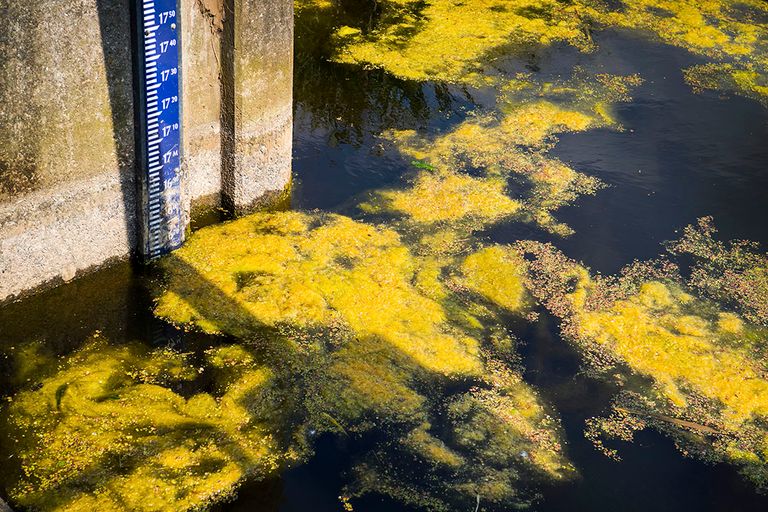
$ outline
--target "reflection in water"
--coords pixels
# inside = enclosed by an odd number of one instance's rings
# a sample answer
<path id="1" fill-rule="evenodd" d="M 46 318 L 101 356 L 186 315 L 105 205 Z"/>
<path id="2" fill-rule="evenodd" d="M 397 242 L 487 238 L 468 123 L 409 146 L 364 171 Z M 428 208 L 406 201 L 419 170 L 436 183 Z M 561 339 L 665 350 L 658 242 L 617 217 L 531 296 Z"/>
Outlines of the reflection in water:
<path id="1" fill-rule="evenodd" d="M 452 223 L 469 223 L 467 228 L 478 230 L 504 219 L 532 222 L 553 233 L 564 236 L 573 233 L 570 228 L 554 219 L 551 212 L 586 194 L 594 194 L 600 185 L 600 181 L 576 171 L 556 159 L 547 156 L 547 150 L 556 144 L 556 133 L 577 132 L 606 127 L 621 128 L 611 114 L 616 102 L 629 100 L 630 89 L 642 82 L 638 76 L 621 77 L 603 74 L 588 78 L 582 69 L 576 69 L 571 79 L 550 83 L 537 83 L 528 75 L 520 74 L 507 85 L 496 101 L 498 113 L 473 115 L 450 131 L 431 139 L 425 139 L 412 130 L 394 132 L 391 136 L 400 151 L 413 158 L 420 170 L 411 189 L 375 192 L 372 201 L 361 205 L 369 213 L 391 212 L 404 214 L 418 224 Z M 519 189 L 520 200 L 511 199 L 508 194 L 512 187 Z"/>
<path id="2" fill-rule="evenodd" d="M 539 48 L 565 42 L 584 52 L 594 51 L 593 31 L 613 27 L 643 31 L 662 41 L 714 60 L 710 64 L 693 66 L 685 73 L 694 87 L 730 90 L 765 101 L 768 96 L 768 35 L 765 22 L 768 17 L 768 7 L 763 0 L 716 0 L 705 2 L 694 0 L 635 0 L 620 2 L 609 0 L 576 0 L 565 2 L 554 0 L 471 0 L 457 4 L 449 0 L 386 0 L 381 3 L 379 23 L 372 29 L 342 25 L 336 31 L 336 61 L 364 63 L 385 69 L 397 76 L 414 80 L 433 80 L 471 84 L 496 83 L 499 79 L 493 69 L 496 59 L 511 52 L 534 52 Z M 318 11 L 328 10 L 333 3 L 325 1 L 310 2 L 306 0 L 302 4 L 314 5 Z"/>

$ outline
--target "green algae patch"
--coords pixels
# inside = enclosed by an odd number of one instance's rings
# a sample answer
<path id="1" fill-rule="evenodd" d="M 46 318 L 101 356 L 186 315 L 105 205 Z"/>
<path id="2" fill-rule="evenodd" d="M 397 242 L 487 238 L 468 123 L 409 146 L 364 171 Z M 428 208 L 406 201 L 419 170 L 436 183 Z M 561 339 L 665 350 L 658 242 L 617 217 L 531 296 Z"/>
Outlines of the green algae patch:
<path id="1" fill-rule="evenodd" d="M 431 510 L 449 510 L 452 503 L 473 504 L 478 493 L 496 503 L 523 506 L 535 499 L 528 486 L 530 479 L 565 479 L 575 474 L 564 453 L 559 423 L 540 398 L 522 379 L 515 354 L 515 341 L 500 328 L 502 309 L 521 316 L 529 307 L 523 287 L 523 262 L 506 250 L 492 247 L 469 250 L 468 242 L 457 241 L 454 229 L 428 234 L 370 225 L 334 214 L 281 212 L 257 214 L 196 232 L 183 248 L 161 262 L 165 280 L 157 300 L 156 313 L 186 328 L 239 337 L 252 347 L 244 350 L 272 372 L 272 381 L 283 383 L 282 408 L 296 418 L 286 424 L 303 425 L 299 431 L 363 437 L 374 431 L 380 440 L 356 462 L 345 496 L 347 500 L 368 492 L 384 492 L 405 503 L 421 503 Z M 241 358 L 231 347 L 210 360 L 215 376 L 228 367 L 227 360 Z M 497 290 L 483 273 L 504 266 L 505 273 Z M 507 271 L 506 265 L 514 262 L 522 266 L 516 273 Z M 393 465 L 385 479 L 376 477 L 389 463 Z M 415 477 L 422 469 L 428 477 L 422 481 Z M 498 452 L 507 449 L 517 450 L 506 457 Z M 446 425 L 447 409 L 454 411 Z"/>
<path id="2" fill-rule="evenodd" d="M 420 81 L 433 80 L 479 85 L 492 80 L 484 69 L 487 62 L 510 48 L 522 48 L 546 46 L 558 42 L 566 42 L 585 50 L 592 46 L 578 3 L 570 4 L 554 0 L 472 0 L 459 3 L 447 0 L 391 0 L 382 2 L 382 13 L 373 29 L 364 31 L 356 27 L 342 26 L 336 32 L 336 52 L 334 59 L 340 62 L 362 64 L 382 68 L 401 78 Z"/>
<path id="3" fill-rule="evenodd" d="M 576 68 L 571 77 L 555 82 L 540 83 L 525 75 L 518 75 L 516 85 L 504 91 L 499 97 L 499 112 L 476 112 L 447 132 L 427 137 L 413 130 L 392 131 L 387 136 L 401 153 L 418 163 L 410 188 L 373 191 L 371 198 L 361 204 L 361 209 L 368 213 L 385 213 L 403 216 L 413 224 L 425 227 L 441 224 L 463 233 L 505 220 L 515 220 L 533 223 L 551 232 L 564 236 L 572 233 L 569 227 L 557 221 L 552 212 L 583 195 L 594 194 L 601 186 L 600 181 L 577 171 L 560 161 L 547 155 L 547 151 L 556 144 L 558 133 L 578 132 L 599 128 L 622 129 L 611 113 L 614 103 L 628 100 L 632 89 L 643 81 L 636 75 L 622 76 L 602 74 L 591 76 Z M 513 199 L 509 190 L 522 187 L 526 190 Z"/>
<path id="4" fill-rule="evenodd" d="M 266 413 L 278 405 L 264 397 L 271 380 L 270 371 L 243 360 L 231 367 L 240 374 L 235 382 L 224 384 L 219 395 L 203 393 L 185 397 L 170 389 L 198 378 L 198 369 L 183 355 L 167 349 L 150 350 L 140 344 L 113 346 L 98 335 L 73 354 L 60 360 L 57 371 L 42 380 L 39 387 L 17 393 L 1 413 L 5 449 L 22 468 L 8 487 L 14 503 L 37 510 L 189 510 L 229 497 L 244 478 L 269 475 L 300 454 L 303 447 L 278 443 L 279 426 L 268 421 L 274 416 Z"/>
<path id="5" fill-rule="evenodd" d="M 733 463 L 761 489 L 768 485 L 768 431 L 765 427 L 768 416 L 768 369 L 765 357 L 767 331 L 728 309 L 728 304 L 697 296 L 693 284 L 707 269 L 700 267 L 689 280 L 683 278 L 674 264 L 666 260 L 634 264 L 623 271 L 620 277 L 593 277 L 585 267 L 565 257 L 550 245 L 523 241 L 517 247 L 529 257 L 529 285 L 535 295 L 552 313 L 561 318 L 564 336 L 584 355 L 588 367 L 598 375 L 624 383 L 608 417 L 588 421 L 587 435 L 609 455 L 616 456 L 618 452 L 603 445 L 606 439 L 632 440 L 633 431 L 652 426 L 672 437 L 683 453 L 700 456 L 704 460 Z M 690 226 L 678 249 L 689 245 L 696 229 Z"/>

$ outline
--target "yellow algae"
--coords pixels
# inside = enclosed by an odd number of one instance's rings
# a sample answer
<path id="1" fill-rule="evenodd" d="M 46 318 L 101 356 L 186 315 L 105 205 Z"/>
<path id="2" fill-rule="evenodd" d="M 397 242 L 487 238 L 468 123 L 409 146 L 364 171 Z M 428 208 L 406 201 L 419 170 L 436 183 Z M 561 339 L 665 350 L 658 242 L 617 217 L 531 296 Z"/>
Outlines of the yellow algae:
<path id="1" fill-rule="evenodd" d="M 168 272 L 169 292 L 159 297 L 156 313 L 179 323 L 194 323 L 214 332 L 224 332 L 248 339 L 261 325 L 274 328 L 286 324 L 303 327 L 321 326 L 340 321 L 359 337 L 373 337 L 398 348 L 428 369 L 448 374 L 473 374 L 480 370 L 476 361 L 477 341 L 451 328 L 440 304 L 418 292 L 410 281 L 416 271 L 415 260 L 394 231 L 364 224 L 336 215 L 316 217 L 293 212 L 250 217 L 202 231 L 164 265 Z M 200 283 L 207 283 L 212 292 L 205 294 Z"/>
<path id="2" fill-rule="evenodd" d="M 11 347 L 13 366 L 13 372 L 10 380 L 14 385 L 21 386 L 36 381 L 45 376 L 53 369 L 55 369 L 56 359 L 51 352 L 50 348 L 41 342 L 31 342 L 18 347 Z"/>
<path id="3" fill-rule="evenodd" d="M 568 229 L 558 225 L 549 212 L 574 199 L 579 195 L 593 193 L 599 186 L 599 181 L 579 173 L 557 160 L 517 150 L 509 133 L 502 128 L 487 125 L 485 120 L 476 123 L 473 119 L 462 124 L 454 131 L 433 141 L 420 140 L 414 132 L 398 132 L 394 134 L 402 152 L 432 163 L 436 170 L 420 171 L 409 188 L 373 192 L 373 198 L 361 204 L 363 211 L 370 213 L 393 213 L 403 215 L 416 224 L 432 224 L 440 222 L 463 223 L 476 229 L 511 217 L 530 220 L 554 231 L 567 234 Z M 507 191 L 509 176 L 517 173 L 532 183 L 533 188 L 526 198 L 516 199 L 510 198 Z M 463 173 L 467 166 L 484 168 L 486 175 L 477 178 Z M 462 229 L 462 236 L 466 236 L 466 229 Z"/>
<path id="4" fill-rule="evenodd" d="M 338 62 L 355 63 L 384 69 L 401 78 L 420 81 L 432 80 L 475 85 L 494 84 L 509 89 L 525 89 L 525 81 L 514 76 L 506 87 L 507 78 L 493 69 L 494 60 L 503 54 L 527 52 L 565 42 L 583 51 L 590 51 L 595 47 L 590 34 L 599 29 L 620 28 L 651 36 L 667 44 L 679 47 L 715 61 L 689 70 L 685 73 L 696 89 L 711 88 L 731 90 L 765 102 L 768 92 L 766 80 L 768 76 L 768 30 L 764 21 L 768 15 L 768 6 L 761 0 L 734 1 L 730 0 L 633 0 L 615 4 L 593 0 L 556 1 L 510 0 L 474 0 L 457 3 L 446 0 L 392 0 L 380 2 L 380 12 L 361 23 L 345 15 L 344 25 L 336 27 L 332 58 Z M 326 9 L 318 0 L 318 10 Z"/>
<path id="5" fill-rule="evenodd" d="M 599 75 L 590 78 L 581 70 L 576 70 L 571 78 L 549 85 L 532 83 L 522 93 L 516 87 L 501 104 L 501 112 L 497 115 L 477 113 L 447 132 L 433 137 L 425 137 L 413 130 L 394 131 L 390 135 L 399 151 L 418 162 L 418 171 L 410 188 L 373 192 L 373 198 L 361 205 L 363 211 L 378 213 L 386 212 L 400 214 L 417 224 L 429 224 L 442 221 L 465 225 L 461 232 L 480 228 L 511 216 L 537 224 L 552 232 L 562 235 L 570 234 L 570 228 L 557 222 L 551 212 L 585 194 L 592 194 L 601 186 L 598 180 L 578 172 L 556 159 L 546 156 L 546 150 L 556 142 L 555 134 L 618 125 L 607 112 L 607 105 L 626 100 L 631 89 L 642 81 L 636 76 Z M 532 186 L 523 198 L 515 199 L 507 196 L 508 182 L 518 177 Z M 558 99 L 558 103 L 543 98 Z"/>
<path id="6" fill-rule="evenodd" d="M 727 312 L 723 312 L 718 315 L 717 326 L 720 331 L 733 334 L 739 334 L 744 328 L 744 322 L 735 314 Z"/>
<path id="7" fill-rule="evenodd" d="M 320 402 L 317 408 L 327 411 L 348 430 L 356 431 L 365 429 L 360 420 L 374 413 L 382 421 L 412 423 L 425 420 L 426 398 L 414 389 L 418 373 L 404 356 L 396 350 L 382 348 L 380 344 L 371 339 L 362 339 L 346 345 L 334 353 L 325 376 L 325 380 L 317 383 L 322 386 Z"/>
<path id="8" fill-rule="evenodd" d="M 768 105 L 768 69 L 761 72 L 756 71 L 754 67 L 739 66 L 729 63 L 709 63 L 693 66 L 684 70 L 684 76 L 686 80 L 697 91 L 709 89 L 732 92 L 761 102 Z"/>
<path id="9" fill-rule="evenodd" d="M 297 13 L 306 10 L 326 10 L 330 9 L 334 6 L 335 2 L 332 0 L 294 0 L 294 7 Z"/>
<path id="10" fill-rule="evenodd" d="M 409 433 L 404 437 L 402 441 L 409 451 L 422 455 L 425 460 L 436 465 L 442 465 L 456 468 L 461 466 L 465 462 L 456 452 L 452 450 L 441 440 L 435 437 L 428 432 L 431 427 L 428 423 L 420 426 Z"/>
<path id="11" fill-rule="evenodd" d="M 525 290 L 522 276 L 525 266 L 524 262 L 518 255 L 510 249 L 499 246 L 493 246 L 481 250 L 468 256 L 460 267 L 464 278 L 463 283 L 471 290 L 481 295 L 490 301 L 510 311 L 519 311 L 525 303 Z"/>
<path id="12" fill-rule="evenodd" d="M 762 416 L 768 414 L 768 381 L 760 377 L 762 370 L 742 351 L 724 348 L 717 333 L 717 325 L 701 317 L 684 313 L 686 305 L 672 298 L 672 305 L 647 305 L 646 289 L 644 284 L 636 295 L 618 302 L 608 311 L 586 312 L 576 317 L 577 332 L 580 337 L 584 337 L 604 347 L 631 367 L 634 371 L 654 378 L 658 384 L 671 386 L 683 386 L 696 393 L 723 404 L 732 420 L 739 423 L 755 415 Z"/>
<path id="13" fill-rule="evenodd" d="M 563 449 L 558 431 L 559 423 L 537 396 L 536 392 L 522 380 L 522 376 L 498 360 L 488 359 L 486 378 L 491 385 L 489 389 L 476 390 L 461 397 L 449 407 L 449 414 L 453 420 L 458 445 L 468 444 L 481 448 L 485 458 L 497 463 L 500 469 L 513 464 L 519 459 L 531 464 L 536 471 L 544 473 L 555 479 L 560 479 L 572 474 L 575 470 L 563 457 Z M 463 420 L 468 415 L 474 418 L 470 421 Z"/>
<path id="14" fill-rule="evenodd" d="M 719 57 L 726 56 L 747 58 L 759 56 L 759 50 L 764 43 L 765 28 L 755 16 L 747 13 L 745 8 L 750 8 L 764 15 L 768 13 L 768 7 L 760 0 L 746 0 L 739 2 L 728 0 L 633 0 L 624 3 L 624 8 L 618 11 L 605 13 L 591 12 L 597 19 L 610 26 L 618 26 L 649 31 L 668 43 L 705 55 Z"/>
<path id="15" fill-rule="evenodd" d="M 563 41 L 583 49 L 592 47 L 578 3 L 568 4 L 554 0 L 472 0 L 461 2 L 446 0 L 398 0 L 382 2 L 382 14 L 373 30 L 363 33 L 344 26 L 337 31 L 337 50 L 334 59 L 340 62 L 359 63 L 382 68 L 399 77 L 414 80 L 435 80 L 475 84 L 487 83 L 490 79 L 484 68 L 486 62 L 510 47 L 543 46 Z"/>
<path id="16" fill-rule="evenodd" d="M 604 26 L 615 26 L 648 32 L 664 42 L 716 60 L 684 70 L 685 77 L 695 89 L 713 89 L 730 90 L 765 103 L 768 98 L 768 61 L 765 57 L 768 46 L 768 30 L 764 22 L 768 12 L 768 5 L 760 0 L 747 0 L 736 2 L 729 0 L 635 0 L 624 2 L 623 9 L 607 12 L 591 8 L 589 16 Z"/>
<path id="17" fill-rule="evenodd" d="M 414 286 L 419 292 L 428 297 L 435 300 L 443 300 L 448 297 L 448 293 L 442 281 L 442 276 L 444 268 L 444 262 L 437 258 L 433 257 L 426 257 L 421 259 L 415 275 L 413 281 Z"/>
<path id="18" fill-rule="evenodd" d="M 41 510 L 186 510 L 199 507 L 228 496 L 246 476 L 265 476 L 299 455 L 295 447 L 281 446 L 273 439 L 281 427 L 254 416 L 255 411 L 270 409 L 276 405 L 271 402 L 260 403 L 258 391 L 268 384 L 269 374 L 252 365 L 239 368 L 248 388 L 239 392 L 240 399 L 232 400 L 233 387 L 225 385 L 220 396 L 196 395 L 187 399 L 166 387 L 194 379 L 199 374 L 183 355 L 166 350 L 151 351 L 139 345 L 112 346 L 102 338 L 94 338 L 75 353 L 61 360 L 58 371 L 42 380 L 40 387 L 20 392 L 3 412 L 4 443 L 23 469 L 9 487 L 9 495 L 18 505 Z M 261 378 L 244 378 L 256 374 Z"/>
<path id="19" fill-rule="evenodd" d="M 766 29 L 762 20 L 768 13 L 768 7 L 760 0 L 733 2 L 729 0 L 631 0 L 612 8 L 604 3 L 587 0 L 569 2 L 520 0 L 473 0 L 458 4 L 445 0 L 430 0 L 425 2 L 409 1 L 382 2 L 383 11 L 372 30 L 362 30 L 345 26 L 338 29 L 335 60 L 381 67 L 402 78 L 422 81 L 427 80 L 481 84 L 496 81 L 486 68 L 502 52 L 514 52 L 532 46 L 548 46 L 558 42 L 565 42 L 587 52 L 594 47 L 589 32 L 596 27 L 619 27 L 652 34 L 666 43 L 687 49 L 695 53 L 718 59 L 730 58 L 765 68 Z"/>
<path id="20" fill-rule="evenodd" d="M 569 110 L 548 101 L 540 101 L 528 104 L 515 109 L 503 118 L 500 124 L 500 128 L 509 138 L 510 143 L 527 146 L 536 146 L 541 144 L 550 136 L 555 133 L 584 131 L 596 125 L 594 117 L 575 110 Z"/>
<path id="21" fill-rule="evenodd" d="M 688 280 L 689 286 L 718 301 L 737 308 L 744 317 L 751 322 L 768 326 L 768 255 L 760 250 L 757 244 L 747 241 L 739 240 L 725 243 L 715 239 L 717 231 L 711 217 L 704 217 L 694 226 L 688 226 L 684 229 L 682 237 L 668 245 L 668 251 L 675 256 L 685 256 L 693 259 L 693 267 Z"/>
<path id="22" fill-rule="evenodd" d="M 603 449 L 601 437 L 631 439 L 632 432 L 650 425 L 674 437 L 683 451 L 701 454 L 704 459 L 734 463 L 761 488 L 768 483 L 768 454 L 764 449 L 768 436 L 765 424 L 768 414 L 768 370 L 764 357 L 766 331 L 719 304 L 694 296 L 687 290 L 675 267 L 667 262 L 637 264 L 625 270 L 620 279 L 592 277 L 585 268 L 566 258 L 552 247 L 532 242 L 519 243 L 519 250 L 535 257 L 528 265 L 531 290 L 551 311 L 563 319 L 563 330 L 568 340 L 581 350 L 592 368 L 605 373 L 625 370 L 643 379 L 623 379 L 630 383 L 617 399 L 612 417 L 590 421 L 588 434 Z M 671 246 L 679 252 L 691 248 L 695 237 L 702 234 L 691 226 L 681 240 Z"/>
<path id="23" fill-rule="evenodd" d="M 392 190 L 379 192 L 374 202 L 363 203 L 360 208 L 369 213 L 374 213 L 391 211 L 406 215 L 415 222 L 429 224 L 433 223 L 481 219 L 485 222 L 492 222 L 512 215 L 520 209 L 521 203 L 506 195 L 506 181 L 499 179 L 482 179 L 456 173 L 434 173 L 426 172 L 418 175 L 412 187 L 405 190 Z"/>
<path id="24" fill-rule="evenodd" d="M 524 504 L 532 497 L 520 489 L 529 473 L 537 478 L 564 478 L 574 473 L 562 450 L 560 427 L 536 393 L 524 383 L 517 369 L 514 340 L 494 327 L 500 320 L 484 303 L 500 300 L 508 307 L 517 300 L 516 314 L 527 309 L 520 272 L 506 272 L 495 285 L 481 275 L 485 266 L 499 267 L 504 263 L 522 263 L 507 251 L 491 247 L 464 258 L 465 244 L 457 241 L 455 229 L 415 235 L 415 250 L 409 250 L 396 232 L 336 215 L 284 212 L 256 214 L 227 224 L 197 231 L 184 247 L 161 263 L 167 277 L 157 302 L 157 312 L 169 319 L 205 329 L 215 323 L 218 332 L 253 340 L 267 354 L 258 367 L 274 386 L 281 381 L 281 411 L 291 410 L 300 420 L 258 412 L 274 424 L 301 424 L 312 431 L 354 436 L 375 428 L 386 430 L 386 446 L 376 446 L 356 464 L 346 498 L 373 491 L 383 492 L 407 503 L 419 502 L 437 510 L 448 507 L 446 497 L 471 504 L 479 491 L 497 503 Z M 229 389 L 254 386 L 246 375 L 229 376 L 230 366 L 255 365 L 253 349 L 229 347 L 208 355 L 207 371 Z M 318 297 L 318 301 L 303 300 L 293 307 L 279 305 L 295 293 Z M 446 407 L 453 411 L 449 429 L 432 427 L 443 423 Z M 386 477 L 376 477 L 383 466 L 392 465 Z M 426 480 L 409 476 L 415 470 L 427 475 Z M 265 296 L 278 305 L 262 306 Z M 244 395 L 231 390 L 232 401 Z M 186 307 L 194 306 L 194 317 Z"/>
<path id="25" fill-rule="evenodd" d="M 447 405 L 447 424 L 440 430 L 428 423 L 419 425 L 402 438 L 399 445 L 380 449 L 355 464 L 353 468 L 354 481 L 348 486 L 347 495 L 352 496 L 373 492 L 389 495 L 405 503 L 431 510 L 453 510 L 457 502 L 474 505 L 477 495 L 481 496 L 483 502 L 499 505 L 514 503 L 518 506 L 530 505 L 533 497 L 517 484 L 541 477 L 557 480 L 572 477 L 576 472 L 564 457 L 559 432 L 559 424 L 541 403 L 534 391 L 514 372 L 498 361 L 488 360 L 484 384 L 450 399 Z M 445 477 L 444 469 L 451 470 L 450 477 Z"/>
<path id="26" fill-rule="evenodd" d="M 466 247 L 471 238 L 464 233 L 460 233 L 449 225 L 448 226 L 427 232 L 420 237 L 416 251 L 417 253 L 435 257 L 436 258 L 456 254 L 462 252 Z"/>

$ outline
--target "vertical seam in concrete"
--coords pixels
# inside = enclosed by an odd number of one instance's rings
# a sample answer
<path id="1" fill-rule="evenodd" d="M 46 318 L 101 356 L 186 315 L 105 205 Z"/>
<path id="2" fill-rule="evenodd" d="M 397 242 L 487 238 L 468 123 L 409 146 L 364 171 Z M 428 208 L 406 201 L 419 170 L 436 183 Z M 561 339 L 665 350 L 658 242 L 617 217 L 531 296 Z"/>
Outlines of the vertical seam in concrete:
<path id="1" fill-rule="evenodd" d="M 235 25 L 237 18 L 235 11 L 236 0 L 223 0 L 221 50 L 221 70 L 220 74 L 221 86 L 221 158 L 222 206 L 229 212 L 235 212 L 235 182 L 236 164 L 235 157 L 236 153 L 235 90 Z"/>

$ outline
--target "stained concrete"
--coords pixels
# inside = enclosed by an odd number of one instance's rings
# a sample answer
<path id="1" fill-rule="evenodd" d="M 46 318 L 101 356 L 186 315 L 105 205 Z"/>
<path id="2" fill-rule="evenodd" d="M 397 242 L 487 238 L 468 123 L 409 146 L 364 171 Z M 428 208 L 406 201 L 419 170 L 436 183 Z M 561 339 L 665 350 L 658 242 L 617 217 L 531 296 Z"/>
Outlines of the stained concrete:
<path id="1" fill-rule="evenodd" d="M 0 302 L 44 284 L 56 284 L 111 260 L 128 257 L 137 246 L 137 193 L 134 147 L 129 0 L 0 0 L 0 147 Z M 292 0 L 181 0 L 183 196 L 187 216 L 196 203 L 216 208 L 223 198 L 230 209 L 243 213 L 286 187 L 291 177 Z"/>
<path id="2" fill-rule="evenodd" d="M 278 197 L 290 179 L 291 165 L 292 123 L 293 31 L 293 2 L 278 0 L 224 0 L 224 12 L 235 16 L 225 16 L 222 45 L 224 58 L 222 70 L 223 88 L 223 107 L 222 140 L 223 148 L 222 191 L 229 206 L 239 214 L 261 206 L 265 198 Z"/>
<path id="3" fill-rule="evenodd" d="M 0 26 L 0 130 L 0 300 L 44 283 L 71 279 L 78 272 L 113 258 L 126 257 L 136 242 L 136 192 L 134 164 L 131 60 L 128 0 L 42 0 L 32 3 L 21 0 L 3 0 L 3 22 Z"/>
<path id="4" fill-rule="evenodd" d="M 198 203 L 200 198 L 212 205 L 218 203 L 221 190 L 221 85 L 220 78 L 222 14 L 221 0 L 182 0 L 181 25 L 184 31 L 182 39 L 182 95 L 184 100 L 182 114 L 183 138 L 182 142 L 184 156 L 183 171 L 188 177 L 182 182 L 188 187 L 183 197 Z"/>

